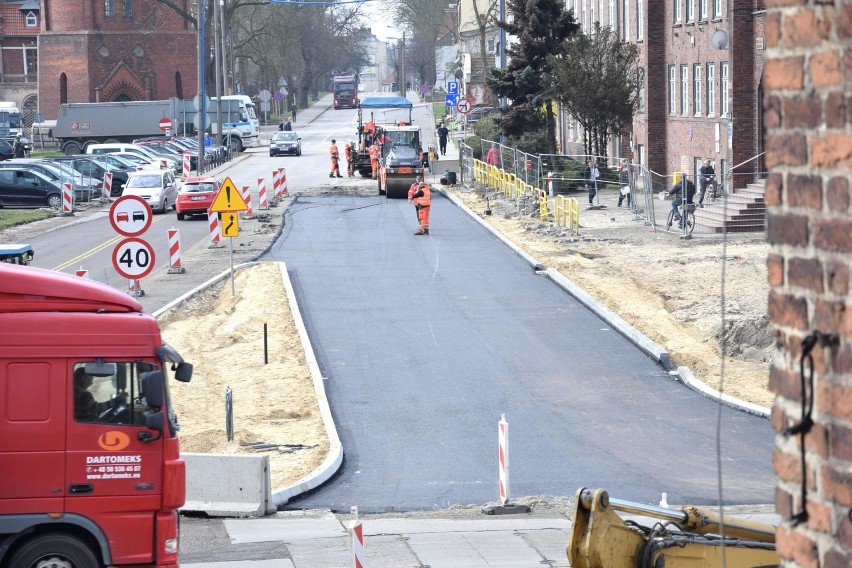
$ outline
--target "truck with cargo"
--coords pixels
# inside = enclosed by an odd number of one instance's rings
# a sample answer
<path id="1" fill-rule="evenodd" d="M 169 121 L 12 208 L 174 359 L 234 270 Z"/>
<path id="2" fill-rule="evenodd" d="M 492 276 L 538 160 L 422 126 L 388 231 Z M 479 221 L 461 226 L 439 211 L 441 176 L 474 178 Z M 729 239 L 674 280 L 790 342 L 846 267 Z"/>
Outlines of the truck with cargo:
<path id="1" fill-rule="evenodd" d="M 332 76 L 333 109 L 350 108 L 356 108 L 358 104 L 358 74 L 336 74 Z"/>
<path id="2" fill-rule="evenodd" d="M 169 380 L 190 381 L 193 367 L 162 339 L 157 323 L 135 298 L 105 285 L 83 278 L 18 264 L 0 263 L 0 447 L 0 568 L 101 568 L 105 566 L 178 567 L 179 508 L 185 502 L 185 464 L 180 455 L 177 433 L 179 425 L 170 400 Z"/>
<path id="3" fill-rule="evenodd" d="M 67 103 L 61 105 L 55 124 L 48 134 L 57 141 L 61 150 L 67 155 L 86 153 L 87 147 L 92 144 L 115 143 L 132 143 L 135 139 L 173 135 L 193 135 L 197 133 L 200 112 L 196 109 L 194 101 L 175 98 L 166 100 L 83 103 Z M 242 96 L 237 95 L 223 98 L 222 111 L 222 135 L 235 151 L 240 151 L 246 147 L 257 145 L 259 125 L 250 98 L 247 103 Z M 210 126 L 213 135 L 218 134 L 217 111 L 218 101 L 211 99 L 205 105 L 204 111 L 206 115 L 205 126 Z M 161 126 L 162 119 L 169 119 L 171 128 L 164 132 Z"/>

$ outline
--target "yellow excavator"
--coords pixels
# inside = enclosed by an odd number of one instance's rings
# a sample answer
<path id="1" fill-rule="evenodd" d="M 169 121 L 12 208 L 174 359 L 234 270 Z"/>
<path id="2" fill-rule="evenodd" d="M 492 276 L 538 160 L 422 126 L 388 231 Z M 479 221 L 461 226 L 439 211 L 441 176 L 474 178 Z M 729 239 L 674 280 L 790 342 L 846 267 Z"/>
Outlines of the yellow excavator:
<path id="1" fill-rule="evenodd" d="M 567 547 L 567 555 L 572 568 L 705 568 L 726 566 L 732 568 L 767 568 L 780 566 L 780 561 L 775 549 L 775 529 L 772 525 L 725 516 L 723 523 L 718 511 L 690 505 L 678 509 L 652 506 L 610 498 L 606 490 L 581 488 L 576 492 L 572 531 Z M 656 519 L 651 527 L 643 526 L 634 520 L 622 518 L 617 512 Z"/>

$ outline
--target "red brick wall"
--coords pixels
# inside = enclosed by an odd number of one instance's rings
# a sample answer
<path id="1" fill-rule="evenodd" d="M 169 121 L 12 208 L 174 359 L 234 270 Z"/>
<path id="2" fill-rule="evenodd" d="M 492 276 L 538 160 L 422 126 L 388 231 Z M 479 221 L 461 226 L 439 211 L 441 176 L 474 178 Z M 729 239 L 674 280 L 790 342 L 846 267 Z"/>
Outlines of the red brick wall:
<path id="1" fill-rule="evenodd" d="M 849 298 L 852 262 L 852 211 L 850 207 L 850 183 L 852 179 L 852 32 L 852 4 L 848 0 L 828 3 L 793 0 L 767 0 L 766 28 L 767 50 L 764 86 L 766 165 L 772 170 L 767 187 L 769 258 L 769 313 L 777 329 L 779 352 L 770 372 L 769 386 L 777 396 L 773 410 L 773 425 L 778 433 L 773 461 L 777 477 L 776 508 L 785 520 L 778 529 L 778 548 L 785 566 L 836 568 L 852 566 L 852 336 L 852 303 Z M 801 504 L 801 455 L 797 437 L 784 436 L 783 431 L 800 418 L 802 399 L 799 384 L 799 361 L 802 339 L 813 330 L 840 335 L 837 348 L 815 347 L 814 427 L 806 439 L 807 504 Z M 807 522 L 796 526 L 788 519 L 805 506 L 810 517 Z"/>
<path id="2" fill-rule="evenodd" d="M 40 110 L 47 119 L 56 118 L 60 104 L 59 77 L 64 73 L 68 79 L 68 102 L 93 102 L 110 99 L 110 94 L 122 93 L 135 100 L 157 100 L 178 96 L 175 85 L 175 75 L 180 72 L 183 88 L 183 98 L 191 98 L 197 91 L 196 34 L 183 19 L 171 9 L 153 0 L 133 0 L 133 17 L 122 17 L 122 3 L 115 2 L 115 16 L 104 17 L 104 0 L 90 0 L 72 3 L 65 0 L 42 0 L 43 13 L 42 32 L 39 37 L 39 96 Z M 185 7 L 188 0 L 180 0 Z"/>

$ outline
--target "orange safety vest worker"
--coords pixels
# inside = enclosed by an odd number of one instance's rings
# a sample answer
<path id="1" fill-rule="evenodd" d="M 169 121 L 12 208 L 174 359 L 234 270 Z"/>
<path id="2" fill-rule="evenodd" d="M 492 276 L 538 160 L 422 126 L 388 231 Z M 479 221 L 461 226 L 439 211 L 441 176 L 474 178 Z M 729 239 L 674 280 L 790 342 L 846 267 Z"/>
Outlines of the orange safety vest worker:
<path id="1" fill-rule="evenodd" d="M 408 193 L 408 201 L 412 202 L 414 198 L 414 194 L 415 194 L 418 188 L 420 183 L 419 177 L 415 182 L 411 184 Z M 419 204 L 415 203 L 415 210 L 416 218 L 419 224 L 420 215 L 419 213 L 420 209 Z"/>
<path id="2" fill-rule="evenodd" d="M 413 200 L 415 204 L 419 206 L 419 219 L 420 225 L 415 235 L 429 235 L 429 225 L 431 198 L 431 187 L 427 184 L 419 184 L 418 188 L 413 195 Z"/>
<path id="3" fill-rule="evenodd" d="M 335 173 L 338 178 L 344 177 L 340 174 L 339 167 L 339 151 L 336 145 L 336 140 L 332 139 L 331 144 L 329 149 L 331 161 L 331 171 L 328 177 L 335 177 Z"/>
<path id="4" fill-rule="evenodd" d="M 369 147 L 369 153 L 371 162 L 372 174 L 372 179 L 377 179 L 378 167 L 379 163 L 378 152 L 379 151 L 378 147 L 375 143 Z"/>
<path id="5" fill-rule="evenodd" d="M 351 177 L 354 175 L 353 165 L 354 166 L 352 158 L 353 148 L 351 144 L 347 142 L 344 148 L 345 157 L 347 162 L 347 168 L 348 176 Z"/>

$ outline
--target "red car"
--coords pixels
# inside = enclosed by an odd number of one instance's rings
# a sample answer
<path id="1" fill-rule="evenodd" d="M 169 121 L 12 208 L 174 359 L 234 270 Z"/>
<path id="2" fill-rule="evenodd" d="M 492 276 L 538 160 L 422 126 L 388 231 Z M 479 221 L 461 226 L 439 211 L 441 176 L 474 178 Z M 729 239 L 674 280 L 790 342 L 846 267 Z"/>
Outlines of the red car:
<path id="1" fill-rule="evenodd" d="M 220 181 L 213 177 L 202 176 L 200 177 L 191 177 L 186 180 L 178 195 L 175 208 L 177 213 L 177 220 L 184 220 L 187 215 L 207 215 L 208 210 L 212 205 L 216 195 L 220 187 Z"/>

